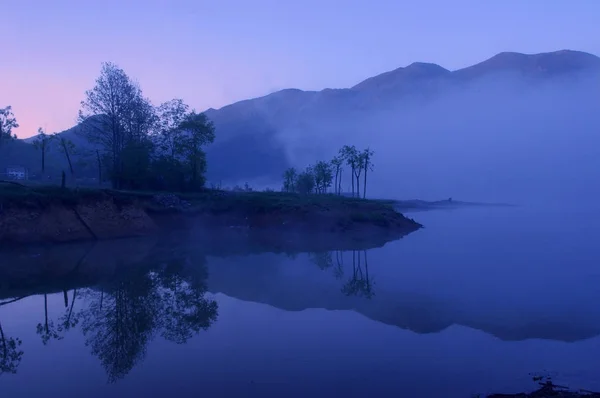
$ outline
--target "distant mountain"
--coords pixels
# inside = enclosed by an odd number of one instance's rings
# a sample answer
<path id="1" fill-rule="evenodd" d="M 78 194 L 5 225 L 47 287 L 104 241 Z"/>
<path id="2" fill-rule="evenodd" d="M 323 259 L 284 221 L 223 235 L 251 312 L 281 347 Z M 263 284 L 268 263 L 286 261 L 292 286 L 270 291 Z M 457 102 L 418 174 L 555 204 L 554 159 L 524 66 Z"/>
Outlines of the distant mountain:
<path id="1" fill-rule="evenodd" d="M 304 131 L 313 128 L 309 126 L 311 120 L 323 120 L 323 134 L 340 126 L 350 117 L 355 118 L 381 110 L 393 108 L 398 102 L 407 101 L 414 103 L 428 101 L 441 94 L 468 84 L 477 85 L 481 79 L 498 75 L 507 75 L 535 80 L 540 79 L 545 80 L 563 76 L 575 76 L 584 71 L 600 71 L 600 58 L 594 55 L 577 51 L 564 50 L 555 52 L 529 55 L 517 53 L 501 53 L 481 63 L 462 69 L 450 71 L 436 64 L 418 62 L 367 79 L 348 89 L 325 89 L 319 92 L 287 89 L 263 97 L 237 102 L 217 110 L 211 109 L 207 113 L 217 127 L 217 140 L 208 153 L 209 169 L 209 180 L 250 180 L 262 177 L 278 178 L 284 169 L 295 161 L 286 155 L 283 142 L 290 146 L 309 145 L 301 140 Z M 245 166 L 237 168 L 237 164 L 222 159 L 234 159 Z M 315 151 L 314 147 L 308 147 L 306 151 Z M 327 143 L 325 135 L 322 142 Z"/>
<path id="2" fill-rule="evenodd" d="M 538 77 L 550 77 L 593 69 L 600 69 L 600 58 L 594 55 L 583 52 L 567 50 L 562 50 L 554 52 L 535 54 L 531 55 L 513 52 L 504 52 L 478 64 L 452 72 L 456 77 L 464 79 L 473 79 L 482 77 L 492 73 L 511 72 L 515 72 L 525 76 Z"/>
<path id="3" fill-rule="evenodd" d="M 41 178 L 41 153 L 32 145 L 36 140 L 38 136 L 35 136 L 9 143 L 11 146 L 4 149 L 5 154 L 0 147 L 0 170 L 9 165 L 17 165 L 27 167 L 31 178 Z M 60 136 L 69 140 L 75 144 L 76 152 L 71 154 L 71 158 L 78 177 L 97 177 L 97 166 L 93 156 L 93 147 L 80 133 L 84 127 L 81 123 L 75 126 L 59 133 Z M 44 178 L 48 176 L 58 180 L 62 171 L 68 172 L 69 168 L 68 163 L 64 155 L 60 149 L 57 141 L 51 143 L 46 156 Z"/>
<path id="4" fill-rule="evenodd" d="M 270 180 L 279 179 L 284 169 L 297 162 L 290 153 L 290 148 L 296 153 L 306 153 L 315 158 L 330 153 L 323 148 L 345 144 L 336 140 L 330 135 L 330 131 L 340 131 L 366 116 L 382 111 L 395 109 L 398 104 L 419 105 L 467 86 L 479 86 L 485 77 L 506 76 L 534 83 L 550 79 L 576 77 L 587 71 L 600 71 L 600 58 L 592 54 L 568 50 L 537 54 L 505 52 L 470 67 L 452 71 L 435 64 L 417 62 L 367 79 L 348 89 L 326 89 L 319 91 L 304 91 L 296 89 L 285 89 L 266 96 L 242 101 L 217 109 L 207 109 L 206 114 L 215 124 L 217 133 L 215 142 L 207 149 L 208 165 L 208 179 L 212 182 L 232 183 L 265 179 Z M 77 126 L 62 133 L 76 140 Z M 307 131 L 319 137 L 318 144 L 307 137 Z"/>

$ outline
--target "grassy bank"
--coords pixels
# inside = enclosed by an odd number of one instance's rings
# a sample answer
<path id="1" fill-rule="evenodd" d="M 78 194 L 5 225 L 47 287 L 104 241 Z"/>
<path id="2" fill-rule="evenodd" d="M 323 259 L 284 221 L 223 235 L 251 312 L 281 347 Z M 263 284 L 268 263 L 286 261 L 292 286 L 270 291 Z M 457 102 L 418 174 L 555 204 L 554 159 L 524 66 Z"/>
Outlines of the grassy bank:
<path id="1" fill-rule="evenodd" d="M 189 229 L 210 226 L 241 227 L 249 229 L 285 232 L 289 239 L 296 239 L 292 234 L 303 232 L 314 234 L 344 233 L 361 239 L 371 236 L 393 239 L 418 229 L 422 226 L 394 210 L 394 201 L 368 200 L 327 194 L 307 195 L 273 192 L 207 190 L 195 193 L 176 193 L 125 191 L 105 189 L 78 188 L 72 189 L 53 186 L 28 186 L 0 182 L 0 221 L 6 225 L 0 226 L 0 240 L 13 240 L 18 232 L 20 241 L 28 241 L 28 229 L 32 229 L 31 235 L 36 235 L 35 241 L 58 239 L 69 242 L 71 234 L 78 230 L 76 240 L 86 239 L 89 234 L 97 239 L 147 234 L 154 230 Z M 45 230 L 44 235 L 52 238 L 41 237 L 35 229 L 42 224 Z"/>
<path id="2" fill-rule="evenodd" d="M 357 220 L 363 219 L 368 220 L 381 213 L 393 211 L 395 202 L 390 200 L 369 200 L 329 194 L 315 195 L 305 195 L 277 192 L 260 192 L 256 191 L 242 192 L 215 190 L 208 190 L 192 193 L 176 193 L 133 191 L 124 191 L 108 189 L 80 188 L 61 188 L 57 186 L 28 186 L 3 182 L 0 185 L 0 203 L 6 206 L 28 206 L 42 208 L 54 204 L 75 205 L 92 201 L 110 198 L 118 204 L 126 204 L 139 203 L 154 211 L 176 211 L 185 210 L 184 208 L 163 206 L 155 198 L 174 195 L 183 202 L 187 204 L 187 211 L 199 211 L 217 214 L 242 211 L 259 214 L 274 212 L 296 212 L 303 213 L 309 211 L 333 211 L 342 209 L 353 213 Z"/>

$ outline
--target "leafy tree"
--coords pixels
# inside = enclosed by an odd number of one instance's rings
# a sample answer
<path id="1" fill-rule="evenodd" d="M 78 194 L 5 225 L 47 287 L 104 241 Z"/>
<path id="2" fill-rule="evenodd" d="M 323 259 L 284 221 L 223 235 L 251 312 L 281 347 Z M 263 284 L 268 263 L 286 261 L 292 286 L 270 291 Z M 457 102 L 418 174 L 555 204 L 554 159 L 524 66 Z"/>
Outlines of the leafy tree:
<path id="1" fill-rule="evenodd" d="M 184 103 L 181 99 L 173 99 L 162 104 L 157 108 L 158 124 L 158 142 L 160 149 L 170 156 L 173 159 L 175 159 L 177 150 L 177 142 L 181 135 L 182 131 L 180 128 L 181 124 L 185 121 L 189 111 L 189 106 Z"/>
<path id="2" fill-rule="evenodd" d="M 296 187 L 296 191 L 301 194 L 309 194 L 314 192 L 315 186 L 315 177 L 314 173 L 313 168 L 309 166 L 305 171 L 299 174 L 297 181 Z"/>
<path id="3" fill-rule="evenodd" d="M 284 178 L 283 191 L 286 192 L 296 192 L 298 176 L 297 170 L 292 167 L 287 169 L 284 173 Z"/>
<path id="4" fill-rule="evenodd" d="M 0 108 L 0 147 L 5 141 L 9 141 L 16 138 L 12 134 L 12 128 L 18 128 L 19 126 L 12 112 L 12 106 L 8 106 L 4 108 Z"/>
<path id="5" fill-rule="evenodd" d="M 46 155 L 51 146 L 51 144 L 55 137 L 54 135 L 49 135 L 40 127 L 38 130 L 38 134 L 33 142 L 35 148 L 40 151 L 41 155 L 41 170 L 43 174 L 45 171 L 46 159 Z"/>
<path id="6" fill-rule="evenodd" d="M 79 116 L 80 121 L 84 122 L 82 132 L 88 140 L 99 145 L 110 160 L 110 169 L 113 188 L 121 188 L 124 169 L 123 151 L 132 142 L 139 142 L 148 136 L 156 121 L 154 110 L 150 103 L 142 94 L 140 87 L 129 78 L 123 70 L 113 63 L 103 63 L 100 75 L 97 79 L 94 87 L 86 92 L 84 101 L 82 101 Z"/>
<path id="7" fill-rule="evenodd" d="M 190 185 L 192 189 L 198 189 L 203 187 L 205 182 L 206 162 L 206 155 L 203 149 L 206 145 L 213 142 L 215 137 L 215 131 L 214 124 L 208 119 L 204 113 L 197 113 L 193 111 L 187 115 L 178 128 L 183 131 L 177 143 L 176 153 L 180 155 L 190 171 Z"/>
<path id="8" fill-rule="evenodd" d="M 149 186 L 154 189 L 159 190 L 184 191 L 188 189 L 186 181 L 186 171 L 184 166 L 179 160 L 168 155 L 161 155 L 152 161 L 150 168 L 150 177 Z"/>
<path id="9" fill-rule="evenodd" d="M 326 193 L 327 189 L 332 185 L 333 176 L 333 172 L 331 164 L 329 162 L 319 161 L 314 167 L 313 171 L 314 173 L 315 186 L 318 193 Z"/>
<path id="10" fill-rule="evenodd" d="M 364 173 L 363 194 L 363 198 L 366 198 L 367 176 L 367 172 L 368 170 L 373 171 L 373 164 L 371 160 L 374 154 L 374 152 L 368 148 L 363 151 L 362 156 L 362 165 L 364 169 Z"/>
<path id="11" fill-rule="evenodd" d="M 152 172 L 151 167 L 153 146 L 151 140 L 145 139 L 131 141 L 123 148 L 122 157 L 122 162 L 123 166 L 121 174 L 121 181 L 122 185 L 130 189 L 146 189 L 152 186 Z"/>

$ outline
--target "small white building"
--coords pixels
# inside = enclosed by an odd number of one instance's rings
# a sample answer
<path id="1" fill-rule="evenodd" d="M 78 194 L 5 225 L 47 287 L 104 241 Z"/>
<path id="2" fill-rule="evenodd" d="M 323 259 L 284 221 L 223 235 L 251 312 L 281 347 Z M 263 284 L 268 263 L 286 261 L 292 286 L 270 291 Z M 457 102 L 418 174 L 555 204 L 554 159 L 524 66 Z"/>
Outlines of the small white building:
<path id="1" fill-rule="evenodd" d="M 22 166 L 10 166 L 6 168 L 6 172 L 5 172 L 7 179 L 18 180 L 27 180 L 28 178 L 28 169 Z"/>

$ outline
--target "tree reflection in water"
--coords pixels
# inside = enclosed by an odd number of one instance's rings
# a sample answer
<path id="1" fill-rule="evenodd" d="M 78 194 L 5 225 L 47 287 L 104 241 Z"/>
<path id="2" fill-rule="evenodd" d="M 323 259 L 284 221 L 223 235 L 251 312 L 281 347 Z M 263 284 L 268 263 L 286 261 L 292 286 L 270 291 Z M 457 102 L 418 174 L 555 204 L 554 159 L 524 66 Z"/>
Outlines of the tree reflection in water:
<path id="1" fill-rule="evenodd" d="M 86 338 L 86 345 L 91 347 L 91 353 L 99 358 L 108 375 L 109 381 L 113 382 L 123 377 L 144 357 L 147 345 L 151 338 L 158 322 L 157 310 L 160 306 L 160 296 L 156 290 L 152 276 L 145 273 L 138 273 L 127 277 L 113 283 L 106 290 L 106 294 L 102 291 L 87 291 L 88 307 L 79 313 L 82 330 Z"/>
<path id="2" fill-rule="evenodd" d="M 351 278 L 346 282 L 342 288 L 343 293 L 349 296 L 362 296 L 369 299 L 374 296 L 372 279 L 370 279 L 368 269 L 367 253 L 364 249 L 363 251 L 354 251 L 352 252 L 353 262 L 352 266 L 353 268 L 353 272 Z M 365 261 L 361 263 L 361 252 Z"/>
<path id="3" fill-rule="evenodd" d="M 0 321 L 0 375 L 6 373 L 15 374 L 20 363 L 24 352 L 20 348 L 22 343 L 19 338 L 9 337 L 6 335 L 1 323 Z"/>
<path id="4" fill-rule="evenodd" d="M 52 339 L 59 340 L 63 338 L 62 333 L 61 335 L 62 330 L 60 327 L 56 328 L 53 321 L 49 319 L 48 308 L 48 299 L 47 294 L 44 294 L 44 324 L 38 322 L 37 329 L 37 333 L 41 336 L 43 344 L 46 345 Z"/>
<path id="5" fill-rule="evenodd" d="M 361 296 L 369 299 L 374 296 L 373 285 L 372 279 L 369 275 L 367 256 L 367 250 L 352 250 L 352 274 L 349 280 L 342 286 L 342 293 L 348 296 Z M 334 265 L 332 252 L 318 252 L 309 254 L 309 259 L 322 270 L 333 268 L 333 274 L 336 279 L 342 279 L 344 276 L 344 251 L 335 251 L 335 265 Z"/>
<path id="6" fill-rule="evenodd" d="M 79 324 L 85 337 L 86 346 L 90 347 L 92 354 L 98 357 L 107 373 L 109 382 L 114 382 L 128 374 L 133 367 L 144 359 L 148 343 L 157 335 L 181 345 L 201 331 L 209 328 L 216 319 L 218 310 L 216 301 L 205 298 L 207 273 L 204 257 L 181 249 L 154 252 L 148 260 L 138 266 L 127 265 L 129 271 L 98 287 L 74 290 L 69 305 L 68 294 L 64 292 L 66 307 L 64 315 L 60 317 L 56 328 L 48 317 L 47 300 L 45 296 L 45 321 L 36 327 L 45 345 L 51 339 L 61 339 L 65 332 Z M 75 310 L 75 301 L 78 297 L 84 304 L 83 309 Z"/>

